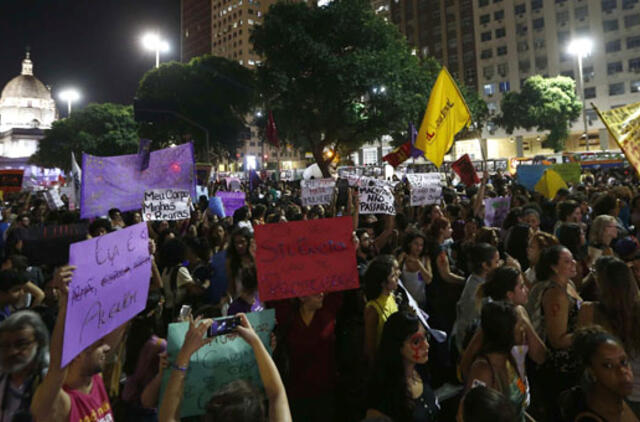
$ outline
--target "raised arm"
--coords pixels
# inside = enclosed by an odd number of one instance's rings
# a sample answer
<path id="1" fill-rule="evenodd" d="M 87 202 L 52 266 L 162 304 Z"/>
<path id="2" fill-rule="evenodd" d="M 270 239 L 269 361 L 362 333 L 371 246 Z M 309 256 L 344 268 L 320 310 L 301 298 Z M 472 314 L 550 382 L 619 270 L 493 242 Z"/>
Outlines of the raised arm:
<path id="1" fill-rule="evenodd" d="M 250 324 L 245 314 L 241 313 L 236 315 L 241 318 L 241 326 L 237 327 L 238 332 L 243 339 L 252 347 L 257 363 L 260 375 L 269 403 L 269 422 L 291 422 L 292 419 L 285 388 L 277 368 L 271 357 L 260 339 Z"/>
<path id="2" fill-rule="evenodd" d="M 50 365 L 46 376 L 37 388 L 33 397 L 30 410 L 34 419 L 40 421 L 57 421 L 68 420 L 71 407 L 70 397 L 62 389 L 67 369 L 61 367 L 64 327 L 66 315 L 68 291 L 68 285 L 71 281 L 75 266 L 65 266 L 58 269 L 54 275 L 53 286 L 59 289 L 59 311 L 51 339 L 50 348 Z"/>

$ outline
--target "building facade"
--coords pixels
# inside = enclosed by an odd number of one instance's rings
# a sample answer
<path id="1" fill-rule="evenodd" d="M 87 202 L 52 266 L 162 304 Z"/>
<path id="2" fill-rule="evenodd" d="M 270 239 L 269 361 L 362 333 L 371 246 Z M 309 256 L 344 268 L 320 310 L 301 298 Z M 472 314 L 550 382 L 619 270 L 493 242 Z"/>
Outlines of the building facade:
<path id="1" fill-rule="evenodd" d="M 212 21 L 212 0 L 181 0 L 181 45 L 180 56 L 182 62 L 187 62 L 195 57 L 211 53 Z"/>
<path id="2" fill-rule="evenodd" d="M 593 41 L 592 54 L 583 60 L 584 89 L 580 96 L 585 95 L 589 145 L 593 149 L 616 149 L 615 141 L 611 140 L 590 103 L 594 103 L 599 109 L 604 110 L 639 101 L 640 83 L 640 6 L 637 0 L 473 0 L 475 39 L 477 47 L 477 70 L 480 92 L 492 113 L 500 112 L 500 101 L 504 93 L 513 90 L 519 90 L 524 80 L 530 76 L 538 74 L 548 77 L 563 75 L 579 80 L 577 58 L 570 54 L 568 46 L 572 39 L 586 37 Z M 541 136 L 532 132 L 521 131 L 516 133 L 517 155 L 531 155 L 542 151 L 540 144 Z M 583 121 L 581 117 L 571 128 L 572 135 L 566 144 L 569 150 L 582 150 L 586 147 Z M 486 136 L 509 137 L 499 130 Z"/>

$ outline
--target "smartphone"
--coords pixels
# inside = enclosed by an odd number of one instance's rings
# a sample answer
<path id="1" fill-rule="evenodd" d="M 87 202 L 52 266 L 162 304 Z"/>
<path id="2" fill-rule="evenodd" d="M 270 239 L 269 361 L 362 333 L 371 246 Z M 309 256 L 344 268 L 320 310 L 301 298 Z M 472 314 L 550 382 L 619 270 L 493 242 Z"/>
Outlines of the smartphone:
<path id="1" fill-rule="evenodd" d="M 187 305 L 182 305 L 182 307 L 181 307 L 178 319 L 181 321 L 187 321 L 191 312 L 191 306 Z"/>
<path id="2" fill-rule="evenodd" d="M 235 330 L 237 326 L 241 325 L 241 321 L 240 317 L 232 316 L 229 317 L 214 319 L 212 324 L 208 330 L 207 335 L 208 337 L 212 337 L 227 334 Z"/>

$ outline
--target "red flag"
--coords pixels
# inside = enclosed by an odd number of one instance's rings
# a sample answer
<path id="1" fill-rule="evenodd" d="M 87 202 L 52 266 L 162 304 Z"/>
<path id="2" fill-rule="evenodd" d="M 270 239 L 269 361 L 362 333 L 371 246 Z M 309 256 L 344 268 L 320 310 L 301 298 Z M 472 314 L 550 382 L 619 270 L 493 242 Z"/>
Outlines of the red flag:
<path id="1" fill-rule="evenodd" d="M 452 164 L 452 168 L 458 175 L 466 186 L 471 186 L 480 182 L 479 178 L 468 154 L 466 154 L 460 158 Z"/>
<path id="2" fill-rule="evenodd" d="M 395 168 L 402 163 L 408 159 L 411 155 L 412 146 L 411 141 L 407 141 L 407 142 L 403 144 L 399 147 L 395 149 L 383 157 L 383 160 L 388 162 L 392 166 Z"/>
<path id="3" fill-rule="evenodd" d="M 269 111 L 268 120 L 266 130 L 266 137 L 270 144 L 279 149 L 279 141 L 278 137 L 277 128 L 274 120 L 272 111 Z"/>

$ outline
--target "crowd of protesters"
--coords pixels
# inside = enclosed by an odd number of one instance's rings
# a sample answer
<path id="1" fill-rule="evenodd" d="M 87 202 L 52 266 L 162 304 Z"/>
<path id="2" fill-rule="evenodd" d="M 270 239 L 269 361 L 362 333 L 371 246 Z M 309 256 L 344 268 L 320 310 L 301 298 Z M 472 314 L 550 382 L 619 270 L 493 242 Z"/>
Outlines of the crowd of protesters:
<path id="1" fill-rule="evenodd" d="M 225 219 L 211 213 L 207 196 L 198 198 L 189 220 L 148 222 L 153 269 L 145 311 L 80 353 L 67 367 L 60 366 L 68 290 L 74 269 L 63 262 L 54 265 L 37 258 L 59 251 L 27 249 L 30 228 L 83 222 L 76 211 L 50 209 L 40 193 L 22 192 L 6 196 L 0 226 L 0 421 L 178 421 L 191 356 L 212 339 L 204 335 L 214 318 L 238 314 L 241 323 L 231 335 L 241 337 L 252 349 L 262 382 L 262 389 L 240 378 L 210 394 L 205 415 L 182 419 L 216 421 L 521 421 L 640 421 L 640 212 L 640 184 L 629 168 L 585 171 L 580 182 L 547 198 L 523 188 L 511 175 L 485 173 L 480 184 L 467 187 L 449 179 L 439 204 L 411 208 L 409 184 L 393 180 L 396 215 L 360 215 L 358 188 L 340 188 L 329 206 L 301 207 L 300 183 L 265 180 L 257 187 L 242 186 L 247 195 L 246 205 Z M 351 215 L 360 288 L 264 303 L 259 297 L 253 232 L 256 226 Z M 112 209 L 108 215 L 88 222 L 88 237 L 98 237 L 143 221 L 140 213 Z M 268 351 L 244 314 L 275 308 L 276 324 Z M 500 228 L 485 225 L 484 198 L 510 197 L 510 210 Z M 178 354 L 170 361 L 167 354 L 168 323 L 189 320 L 189 328 Z M 223 180 L 209 185 L 211 194 L 228 188 Z M 428 328 L 411 304 L 411 297 L 428 318 Z M 191 315 L 183 314 L 183 304 L 190 307 Z"/>

